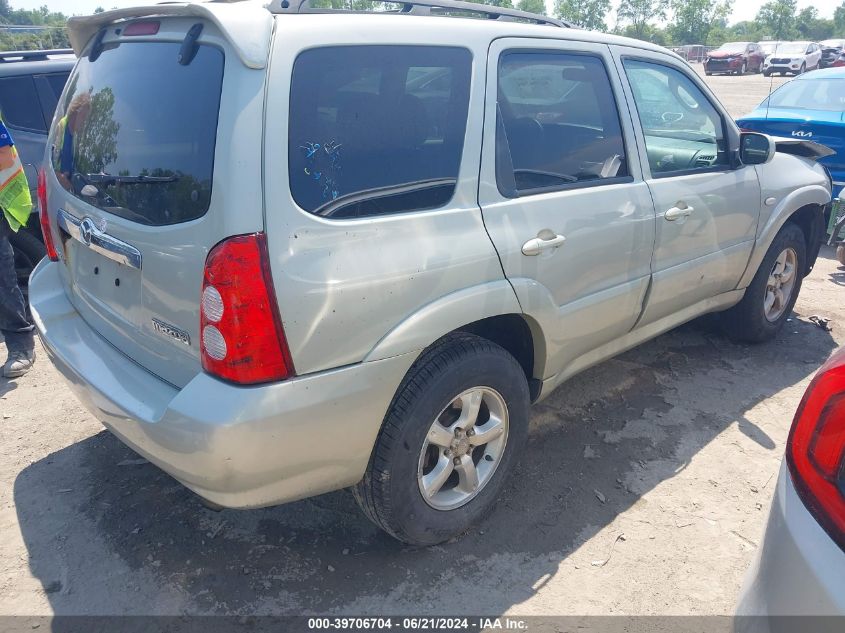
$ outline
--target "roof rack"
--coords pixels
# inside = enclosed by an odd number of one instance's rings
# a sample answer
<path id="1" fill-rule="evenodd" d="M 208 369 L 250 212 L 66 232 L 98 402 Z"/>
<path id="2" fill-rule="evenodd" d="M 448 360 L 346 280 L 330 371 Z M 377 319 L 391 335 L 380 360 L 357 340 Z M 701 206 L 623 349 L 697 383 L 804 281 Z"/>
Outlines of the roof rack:
<path id="1" fill-rule="evenodd" d="M 385 0 L 384 4 L 398 6 L 396 10 L 381 11 L 378 13 L 420 15 L 442 15 L 449 12 L 454 12 L 476 14 L 493 20 L 514 21 L 522 21 L 535 24 L 555 26 L 563 28 L 574 28 L 571 24 L 561 20 L 529 12 L 457 0 Z M 350 10 L 314 7 L 313 0 L 272 0 L 268 7 L 271 13 L 277 14 L 290 13 L 373 13 L 373 11 Z M 443 11 L 431 11 L 438 8 Z"/>
<path id="2" fill-rule="evenodd" d="M 0 63 L 4 63 L 22 61 L 43 61 L 48 60 L 55 56 L 61 56 L 74 55 L 73 49 L 54 49 L 52 50 L 42 50 L 12 51 L 0 52 Z"/>

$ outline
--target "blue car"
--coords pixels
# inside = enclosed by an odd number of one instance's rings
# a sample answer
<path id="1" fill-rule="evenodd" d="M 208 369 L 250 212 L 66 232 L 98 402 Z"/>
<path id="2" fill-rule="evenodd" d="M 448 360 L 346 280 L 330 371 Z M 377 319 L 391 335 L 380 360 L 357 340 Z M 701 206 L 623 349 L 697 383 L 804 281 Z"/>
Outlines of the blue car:
<path id="1" fill-rule="evenodd" d="M 834 183 L 833 196 L 839 196 L 845 184 L 845 68 L 829 68 L 800 76 L 778 88 L 750 114 L 737 120 L 738 127 L 751 131 L 761 132 L 773 136 L 813 141 L 829 147 L 837 153 L 819 160 L 830 172 Z"/>

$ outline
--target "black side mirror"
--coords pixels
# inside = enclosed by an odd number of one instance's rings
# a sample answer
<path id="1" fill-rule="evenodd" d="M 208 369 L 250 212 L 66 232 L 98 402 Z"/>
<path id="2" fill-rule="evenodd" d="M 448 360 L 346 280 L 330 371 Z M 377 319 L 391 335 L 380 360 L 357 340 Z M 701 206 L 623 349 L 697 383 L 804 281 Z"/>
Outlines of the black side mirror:
<path id="1" fill-rule="evenodd" d="M 750 132 L 745 132 L 741 134 L 739 155 L 742 165 L 758 165 L 768 163 L 774 158 L 775 152 L 775 144 L 767 135 Z"/>

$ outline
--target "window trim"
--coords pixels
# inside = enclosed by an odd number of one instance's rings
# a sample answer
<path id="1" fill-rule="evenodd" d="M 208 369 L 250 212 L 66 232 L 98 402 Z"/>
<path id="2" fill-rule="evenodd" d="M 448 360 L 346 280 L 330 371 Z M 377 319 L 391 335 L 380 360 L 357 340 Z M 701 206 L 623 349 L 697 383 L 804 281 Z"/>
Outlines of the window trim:
<path id="1" fill-rule="evenodd" d="M 504 199 L 511 200 L 519 199 L 536 195 L 593 188 L 600 186 L 631 183 L 636 180 L 630 173 L 631 154 L 619 105 L 619 97 L 607 64 L 602 54 L 598 52 L 557 48 L 532 48 L 517 47 L 502 50 L 499 54 L 496 65 L 495 99 L 498 114 L 498 93 L 500 86 L 500 76 L 502 61 L 509 54 L 533 54 L 544 55 L 553 54 L 570 56 L 590 57 L 598 60 L 604 68 L 610 90 L 613 97 L 625 158 L 626 168 L 630 175 L 617 177 L 543 187 L 510 191 L 500 178 L 497 156 L 498 152 L 494 152 L 494 170 L 496 177 L 497 190 Z M 498 146 L 498 123 L 494 127 L 494 146 Z"/>
<path id="2" fill-rule="evenodd" d="M 310 218 L 333 223 L 350 223 L 394 218 L 423 213 L 438 213 L 449 210 L 462 185 L 465 160 L 468 145 L 467 134 L 472 113 L 473 88 L 476 80 L 475 73 L 476 57 L 472 48 L 468 46 L 448 43 L 443 44 L 425 43 L 393 43 L 380 42 L 376 43 L 329 43 L 310 46 L 298 51 L 289 67 L 288 75 L 290 79 L 287 89 L 286 103 L 288 110 L 287 122 L 284 126 L 286 143 L 287 147 L 283 150 L 287 160 L 287 192 L 294 207 L 300 212 L 305 214 Z M 291 137 L 291 106 L 293 98 L 293 72 L 297 63 L 303 55 L 316 50 L 362 47 L 367 48 L 418 48 L 460 50 L 469 54 L 468 65 L 467 106 L 457 172 L 451 197 L 444 204 L 434 207 L 417 208 L 390 213 L 371 214 L 354 217 L 327 217 L 319 215 L 301 205 L 294 195 L 291 179 L 290 149 Z"/>
<path id="3" fill-rule="evenodd" d="M 717 173 L 734 171 L 739 168 L 733 164 L 731 155 L 732 151 L 728 146 L 725 150 L 728 155 L 728 163 L 724 165 L 719 165 L 701 169 L 690 168 L 671 171 L 654 173 L 649 162 L 645 130 L 631 82 L 625 65 L 626 59 L 665 67 L 681 73 L 694 84 L 720 118 L 722 125 L 723 140 L 729 146 L 729 137 L 725 115 L 702 88 L 699 81 L 673 64 L 657 59 L 637 55 L 621 54 L 620 58 L 622 72 L 631 92 L 631 99 L 636 117 L 634 124 L 638 126 L 643 138 L 645 154 L 645 161 L 641 156 L 641 166 L 647 166 L 650 179 L 661 179 L 705 173 Z"/>

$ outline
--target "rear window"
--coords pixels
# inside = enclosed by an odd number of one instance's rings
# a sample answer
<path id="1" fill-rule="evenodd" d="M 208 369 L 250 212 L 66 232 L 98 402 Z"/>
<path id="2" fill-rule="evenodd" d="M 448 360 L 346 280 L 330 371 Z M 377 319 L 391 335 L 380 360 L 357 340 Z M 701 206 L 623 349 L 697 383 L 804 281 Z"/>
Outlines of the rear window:
<path id="1" fill-rule="evenodd" d="M 771 95 L 769 102 L 769 107 L 778 108 L 819 110 L 839 112 L 845 110 L 845 79 L 833 78 L 829 79 L 808 79 L 790 82 L 784 85 Z"/>
<path id="2" fill-rule="evenodd" d="M 201 45 L 190 64 L 184 66 L 177 63 L 181 44 L 162 42 L 131 42 L 107 45 L 95 62 L 87 55 L 81 58 L 73 74 L 53 132 L 53 167 L 62 186 L 84 201 L 110 213 L 147 225 L 167 225 L 196 219 L 206 213 L 210 204 L 214 156 L 224 63 L 224 53 L 215 47 Z"/>
<path id="3" fill-rule="evenodd" d="M 454 194 L 462 153 L 469 99 L 471 54 L 464 48 L 413 46 L 348 46 L 313 49 L 300 54 L 293 67 L 289 120 L 289 165 L 291 190 L 296 203 L 306 211 L 325 217 L 353 218 L 437 208 L 447 204 Z"/>

